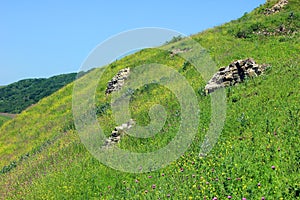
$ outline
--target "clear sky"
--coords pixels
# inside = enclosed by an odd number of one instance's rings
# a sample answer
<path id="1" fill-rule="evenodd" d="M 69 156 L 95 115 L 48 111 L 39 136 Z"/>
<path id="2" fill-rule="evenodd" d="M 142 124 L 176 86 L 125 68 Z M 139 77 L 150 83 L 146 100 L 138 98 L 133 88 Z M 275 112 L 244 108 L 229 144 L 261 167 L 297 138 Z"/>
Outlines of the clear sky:
<path id="1" fill-rule="evenodd" d="M 219 25 L 242 16 L 245 12 L 249 12 L 261 4 L 265 3 L 265 0 L 188 0 L 181 1 L 171 0 L 146 0 L 148 1 L 136 0 L 83 1 L 75 0 L 45 0 L 41 1 L 35 0 L 8 0 L 10 1 L 0 1 L 0 85 L 5 85 L 26 78 L 48 77 L 59 74 L 72 72 L 76 72 L 90 52 L 100 43 L 112 36 L 121 32 L 132 29 L 146 27 L 158 27 L 172 29 L 187 35 L 193 34 L 214 26 Z"/>

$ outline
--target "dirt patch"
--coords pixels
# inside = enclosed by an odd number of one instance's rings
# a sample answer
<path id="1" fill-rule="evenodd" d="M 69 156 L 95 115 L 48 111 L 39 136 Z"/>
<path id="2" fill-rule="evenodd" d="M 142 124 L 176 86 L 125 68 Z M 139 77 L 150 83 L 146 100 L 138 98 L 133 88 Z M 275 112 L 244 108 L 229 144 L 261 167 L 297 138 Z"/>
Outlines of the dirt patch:
<path id="1" fill-rule="evenodd" d="M 4 113 L 0 113 L 1 116 L 3 116 L 11 118 L 15 118 L 17 114 Z"/>

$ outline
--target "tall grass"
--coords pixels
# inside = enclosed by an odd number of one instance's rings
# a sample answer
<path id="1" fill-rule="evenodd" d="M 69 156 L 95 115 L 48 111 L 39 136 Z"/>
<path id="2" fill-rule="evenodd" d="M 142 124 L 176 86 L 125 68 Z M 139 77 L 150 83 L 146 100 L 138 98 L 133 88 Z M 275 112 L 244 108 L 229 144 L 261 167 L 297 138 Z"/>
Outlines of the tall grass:
<path id="1" fill-rule="evenodd" d="M 227 100 L 227 113 L 225 125 L 217 144 L 206 158 L 199 157 L 200 145 L 209 126 L 211 113 L 209 96 L 205 96 L 201 91 L 205 83 L 193 67 L 187 64 L 178 56 L 170 57 L 168 53 L 160 50 L 147 49 L 121 59 L 106 67 L 103 78 L 99 83 L 96 96 L 99 122 L 103 127 L 104 133 L 108 135 L 116 125 L 109 105 L 111 97 L 106 97 L 104 92 L 107 82 L 121 69 L 127 67 L 134 68 L 140 65 L 154 62 L 171 66 L 185 77 L 197 93 L 200 111 L 200 115 L 198 132 L 191 146 L 179 159 L 157 171 L 139 174 L 124 173 L 107 167 L 94 158 L 81 143 L 73 125 L 71 107 L 72 83 L 21 114 L 15 119 L 5 124 L 0 130 L 0 166 L 7 166 L 13 162 L 17 163 L 14 168 L 0 175 L 1 179 L 0 192 L 4 198 L 19 199 L 169 199 L 226 199 L 230 196 L 234 199 L 298 199 L 300 194 L 299 161 L 299 119 L 300 115 L 299 99 L 300 95 L 299 90 L 300 79 L 299 74 L 299 34 L 268 36 L 256 35 L 253 29 L 266 28 L 273 30 L 280 24 L 288 24 L 289 27 L 299 31 L 299 21 L 291 21 L 288 17 L 292 11 L 297 18 L 299 14 L 298 0 L 290 0 L 290 4 L 280 13 L 266 17 L 262 13 L 268 3 L 237 20 L 192 36 L 197 41 L 207 49 L 218 66 L 228 65 L 233 60 L 252 57 L 259 63 L 267 63 L 272 66 L 264 75 L 251 79 L 247 79 L 244 83 L 226 89 Z M 138 152 L 151 151 L 166 145 L 178 130 L 179 103 L 171 92 L 160 86 L 152 84 L 135 91 L 130 104 L 130 111 L 139 124 L 145 125 L 149 123 L 148 109 L 157 102 L 164 106 L 167 113 L 167 122 L 161 131 L 152 139 L 138 139 L 126 136 L 121 140 L 120 147 Z M 241 38 L 236 34 L 242 30 L 247 32 L 247 37 Z M 52 137 L 51 144 L 42 146 Z M 30 154 L 35 149 L 40 148 L 38 153 Z M 29 153 L 30 157 L 19 159 Z"/>

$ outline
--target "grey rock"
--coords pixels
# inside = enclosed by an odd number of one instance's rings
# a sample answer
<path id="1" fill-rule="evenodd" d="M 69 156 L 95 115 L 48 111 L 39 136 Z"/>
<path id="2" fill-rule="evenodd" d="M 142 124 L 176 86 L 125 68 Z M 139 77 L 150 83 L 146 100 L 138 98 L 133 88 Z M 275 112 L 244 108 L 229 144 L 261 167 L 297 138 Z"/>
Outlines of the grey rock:
<path id="1" fill-rule="evenodd" d="M 208 82 L 205 88 L 206 93 L 208 94 L 220 88 L 238 84 L 242 82 L 246 77 L 254 77 L 259 75 L 262 74 L 265 69 L 266 69 L 267 65 L 259 65 L 251 58 L 247 58 L 249 59 L 242 60 L 238 60 L 231 63 L 227 66 L 225 67 L 221 67 L 213 76 Z"/>
<path id="2" fill-rule="evenodd" d="M 105 94 L 109 94 L 115 91 L 117 91 L 121 89 L 125 83 L 125 81 L 128 77 L 130 73 L 130 68 L 125 68 L 123 69 L 122 69 L 107 83 L 107 87 L 105 93 Z"/>
<path id="3" fill-rule="evenodd" d="M 118 131 L 123 131 L 124 128 L 121 126 L 117 126 L 115 129 Z"/>
<path id="4" fill-rule="evenodd" d="M 288 3 L 288 0 L 278 0 L 280 1 L 271 7 L 273 8 L 267 8 L 264 13 L 265 15 L 269 15 L 280 12 Z"/>
<path id="5" fill-rule="evenodd" d="M 131 128 L 135 125 L 135 121 L 132 119 L 131 119 L 126 123 L 125 123 L 120 126 L 115 127 L 113 131 L 112 131 L 110 136 L 108 139 L 107 138 L 102 148 L 107 148 L 111 147 L 120 141 L 122 136 Z"/>
<path id="6" fill-rule="evenodd" d="M 230 86 L 231 84 L 231 82 L 230 81 L 227 81 L 223 82 L 223 85 L 226 86 Z"/>
<path id="7" fill-rule="evenodd" d="M 177 48 L 179 49 L 172 49 L 170 52 L 170 56 L 172 57 L 178 54 L 188 52 L 192 50 L 191 48 L 187 48 L 181 49 Z"/>

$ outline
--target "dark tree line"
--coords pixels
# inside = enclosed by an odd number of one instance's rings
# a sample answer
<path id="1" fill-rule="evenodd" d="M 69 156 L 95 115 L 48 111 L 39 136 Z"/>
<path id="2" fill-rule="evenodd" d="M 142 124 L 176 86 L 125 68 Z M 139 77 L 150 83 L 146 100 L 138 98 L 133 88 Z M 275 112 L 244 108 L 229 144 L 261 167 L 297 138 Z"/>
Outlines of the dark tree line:
<path id="1" fill-rule="evenodd" d="M 50 95 L 61 88 L 68 84 L 76 79 L 77 73 L 71 73 L 69 74 L 64 74 L 48 78 L 28 79 L 22 80 L 0 88 L 0 112 L 9 113 L 15 113 L 15 114 L 19 113 L 31 105 L 36 103 L 43 98 Z"/>

